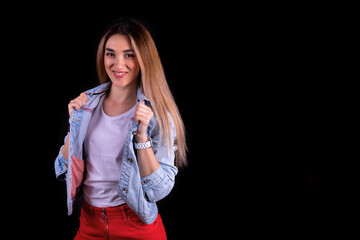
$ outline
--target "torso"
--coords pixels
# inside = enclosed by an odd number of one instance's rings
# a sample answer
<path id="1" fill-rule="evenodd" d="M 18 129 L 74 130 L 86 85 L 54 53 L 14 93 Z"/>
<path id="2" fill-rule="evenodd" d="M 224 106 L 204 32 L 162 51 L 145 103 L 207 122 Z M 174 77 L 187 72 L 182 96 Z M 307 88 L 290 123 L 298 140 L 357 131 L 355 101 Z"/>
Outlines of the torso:
<path id="1" fill-rule="evenodd" d="M 94 109 L 93 116 L 87 131 L 84 143 L 84 154 L 86 165 L 86 173 L 83 190 L 85 200 L 91 205 L 98 207 L 103 207 L 116 206 L 125 203 L 117 193 L 118 185 L 120 178 L 120 174 L 122 162 L 123 150 L 125 143 L 127 134 L 130 128 L 130 120 L 134 115 L 135 107 L 134 105 L 124 112 L 113 117 L 108 115 L 102 108 L 105 96 L 100 99 L 99 105 Z"/>

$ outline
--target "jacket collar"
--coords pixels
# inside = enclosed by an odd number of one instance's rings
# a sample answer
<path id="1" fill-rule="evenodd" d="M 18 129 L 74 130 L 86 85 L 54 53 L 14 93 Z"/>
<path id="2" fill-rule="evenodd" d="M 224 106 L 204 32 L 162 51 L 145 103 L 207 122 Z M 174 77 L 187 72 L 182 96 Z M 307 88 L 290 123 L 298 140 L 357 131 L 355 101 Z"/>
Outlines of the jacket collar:
<path id="1" fill-rule="evenodd" d="M 100 85 L 96 87 L 86 91 L 86 95 L 87 94 L 91 96 L 99 94 L 104 93 L 110 88 L 111 84 L 111 82 L 107 82 L 105 83 Z"/>
<path id="2" fill-rule="evenodd" d="M 86 91 L 86 94 L 90 97 L 88 102 L 86 105 L 90 106 L 92 101 L 92 99 L 96 99 L 96 95 L 102 96 L 103 95 L 110 89 L 112 83 L 110 82 L 106 82 L 96 87 Z M 139 86 L 137 90 L 137 98 L 138 102 L 142 101 L 144 100 L 146 105 L 150 106 L 151 108 L 151 102 L 143 93 L 140 86 Z"/>

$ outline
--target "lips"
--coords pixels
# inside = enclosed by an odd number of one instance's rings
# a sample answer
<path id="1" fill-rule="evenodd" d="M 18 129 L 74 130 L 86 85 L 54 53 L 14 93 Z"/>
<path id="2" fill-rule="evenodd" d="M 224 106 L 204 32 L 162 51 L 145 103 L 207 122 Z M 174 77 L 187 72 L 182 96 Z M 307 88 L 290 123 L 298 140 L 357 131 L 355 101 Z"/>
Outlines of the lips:
<path id="1" fill-rule="evenodd" d="M 124 71 L 112 71 L 114 76 L 114 77 L 119 78 L 124 78 L 128 72 Z"/>

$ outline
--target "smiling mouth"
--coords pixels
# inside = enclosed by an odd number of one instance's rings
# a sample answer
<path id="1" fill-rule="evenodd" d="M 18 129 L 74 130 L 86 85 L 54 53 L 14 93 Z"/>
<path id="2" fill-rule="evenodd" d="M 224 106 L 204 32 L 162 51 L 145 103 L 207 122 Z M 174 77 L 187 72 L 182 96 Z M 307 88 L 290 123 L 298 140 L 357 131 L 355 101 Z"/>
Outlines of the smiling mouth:
<path id="1" fill-rule="evenodd" d="M 125 75 L 129 72 L 123 72 L 113 71 L 114 76 L 117 78 L 121 78 L 125 77 Z"/>

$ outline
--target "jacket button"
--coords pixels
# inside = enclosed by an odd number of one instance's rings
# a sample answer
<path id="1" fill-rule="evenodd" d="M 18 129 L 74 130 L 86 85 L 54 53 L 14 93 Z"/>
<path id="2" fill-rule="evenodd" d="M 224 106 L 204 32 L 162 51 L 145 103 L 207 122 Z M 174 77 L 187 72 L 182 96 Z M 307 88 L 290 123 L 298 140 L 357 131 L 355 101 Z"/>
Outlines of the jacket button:
<path id="1" fill-rule="evenodd" d="M 127 161 L 131 163 L 132 161 L 133 163 L 133 159 L 131 158 L 127 158 Z"/>
<path id="2" fill-rule="evenodd" d="M 143 185 L 148 183 L 150 180 L 143 180 L 142 183 Z"/>
<path id="3" fill-rule="evenodd" d="M 137 134 L 137 130 L 136 130 L 132 132 L 132 135 L 136 135 Z"/>
<path id="4" fill-rule="evenodd" d="M 127 192 L 127 189 L 126 188 L 122 188 L 122 192 L 125 193 Z"/>

